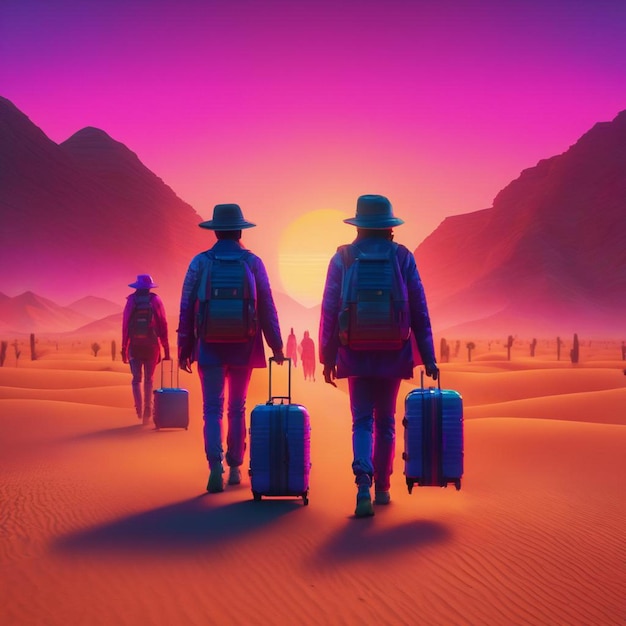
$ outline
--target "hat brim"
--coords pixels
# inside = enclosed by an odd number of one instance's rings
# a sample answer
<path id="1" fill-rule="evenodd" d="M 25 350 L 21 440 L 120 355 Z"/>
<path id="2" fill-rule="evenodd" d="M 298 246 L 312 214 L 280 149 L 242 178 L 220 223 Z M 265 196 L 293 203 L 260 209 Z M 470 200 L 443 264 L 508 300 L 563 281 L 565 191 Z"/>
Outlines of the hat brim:
<path id="1" fill-rule="evenodd" d="M 357 217 L 344 219 L 343 221 L 347 224 L 362 228 L 376 230 L 392 228 L 404 224 L 404 220 L 396 217 L 384 218 L 377 218 L 370 220 Z"/>
<path id="2" fill-rule="evenodd" d="M 226 225 L 222 223 L 217 222 L 214 220 L 208 220 L 200 223 L 198 226 L 202 228 L 211 230 L 216 231 L 231 231 L 248 229 L 249 228 L 256 227 L 256 224 L 249 222 L 244 220 L 237 223 L 230 224 Z"/>
<path id="3" fill-rule="evenodd" d="M 150 285 L 140 284 L 135 282 L 128 285 L 130 288 L 141 289 L 146 289 L 157 288 L 158 286 L 157 284 L 151 283 Z"/>

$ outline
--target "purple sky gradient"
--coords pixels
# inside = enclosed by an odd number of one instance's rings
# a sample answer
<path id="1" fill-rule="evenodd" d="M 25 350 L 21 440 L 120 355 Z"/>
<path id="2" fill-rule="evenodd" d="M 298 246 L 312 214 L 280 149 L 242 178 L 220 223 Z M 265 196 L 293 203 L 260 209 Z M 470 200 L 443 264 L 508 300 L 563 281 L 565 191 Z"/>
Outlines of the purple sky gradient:
<path id="1" fill-rule="evenodd" d="M 246 216 L 261 227 L 246 233 L 248 245 L 263 255 L 276 255 L 267 230 L 315 209 L 336 209 L 353 213 L 357 195 L 371 193 L 387 194 L 406 224 L 396 239 L 414 248 L 446 216 L 490 207 L 497 192 L 538 160 L 562 153 L 596 122 L 612 120 L 626 105 L 626 3 L 609 0 L 515 1 L 493 0 L 350 2 L 266 1 L 110 0 L 106 2 L 3 0 L 0 4 L 0 95 L 7 97 L 53 140 L 60 143 L 85 125 L 101 128 L 136 152 L 142 161 L 206 218 L 218 202 L 240 202 Z"/>

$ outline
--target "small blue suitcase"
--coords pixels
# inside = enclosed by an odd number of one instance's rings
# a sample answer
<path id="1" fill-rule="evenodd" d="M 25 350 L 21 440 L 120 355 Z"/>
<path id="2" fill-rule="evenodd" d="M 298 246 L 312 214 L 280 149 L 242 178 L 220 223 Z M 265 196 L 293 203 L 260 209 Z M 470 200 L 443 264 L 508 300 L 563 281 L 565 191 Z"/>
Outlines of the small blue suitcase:
<path id="1" fill-rule="evenodd" d="M 170 387 L 164 387 L 164 361 L 161 361 L 161 388 L 155 389 L 153 393 L 154 402 L 153 409 L 153 418 L 156 430 L 167 428 L 183 428 L 187 431 L 189 424 L 189 397 L 188 390 L 179 387 L 179 372 L 177 364 L 172 360 L 170 360 L 171 370 L 171 376 Z M 173 386 L 173 372 L 175 365 L 177 370 L 177 387 Z"/>
<path id="2" fill-rule="evenodd" d="M 272 356 L 269 360 L 269 399 L 267 403 L 258 405 L 252 410 L 250 417 L 250 461 L 249 472 L 254 500 L 260 501 L 263 496 L 277 497 L 282 496 L 302 497 L 304 505 L 308 505 L 309 478 L 311 465 L 310 454 L 310 417 L 306 407 L 291 402 L 291 359 L 286 358 L 285 362 L 288 366 L 288 396 L 272 396 Z"/>
<path id="3" fill-rule="evenodd" d="M 463 438 L 463 408 L 462 397 L 457 391 L 441 389 L 440 380 L 437 387 L 424 388 L 422 370 L 421 377 L 421 388 L 415 389 L 408 393 L 405 399 L 404 432 L 404 451 L 405 473 L 408 490 L 411 494 L 414 485 L 447 487 L 448 483 L 452 483 L 460 491 L 463 472 L 464 443 Z"/>

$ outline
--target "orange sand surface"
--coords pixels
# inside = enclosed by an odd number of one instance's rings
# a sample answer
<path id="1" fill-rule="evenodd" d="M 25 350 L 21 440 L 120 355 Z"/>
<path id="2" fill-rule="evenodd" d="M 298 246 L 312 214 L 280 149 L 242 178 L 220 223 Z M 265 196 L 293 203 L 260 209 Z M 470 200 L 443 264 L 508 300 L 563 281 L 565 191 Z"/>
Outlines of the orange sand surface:
<path id="1" fill-rule="evenodd" d="M 351 428 L 345 380 L 335 389 L 323 383 L 319 365 L 316 383 L 304 382 L 300 366 L 293 370 L 293 400 L 308 407 L 312 422 L 312 469 L 309 507 L 296 498 L 252 500 L 249 478 L 220 494 L 206 494 L 207 471 L 202 442 L 201 395 L 197 373 L 180 375 L 180 386 L 190 390 L 190 430 L 155 430 L 140 425 L 133 411 L 128 366 L 102 353 L 97 357 L 61 346 L 36 361 L 8 359 L 0 371 L 0 623 L 4 625 L 153 625 L 344 624 L 601 625 L 626 623 L 626 497 L 626 377 L 615 349 L 591 353 L 577 366 L 546 354 L 533 359 L 486 352 L 442 365 L 442 386 L 462 392 L 465 408 L 465 473 L 461 490 L 417 487 L 409 494 L 403 477 L 401 415 L 404 395 L 420 380 L 403 383 L 399 404 L 397 451 L 390 506 L 377 508 L 374 518 L 353 518 L 355 488 L 351 471 Z M 267 370 L 255 370 L 247 409 L 268 399 Z M 285 384 L 286 368 L 276 368 L 275 387 Z"/>

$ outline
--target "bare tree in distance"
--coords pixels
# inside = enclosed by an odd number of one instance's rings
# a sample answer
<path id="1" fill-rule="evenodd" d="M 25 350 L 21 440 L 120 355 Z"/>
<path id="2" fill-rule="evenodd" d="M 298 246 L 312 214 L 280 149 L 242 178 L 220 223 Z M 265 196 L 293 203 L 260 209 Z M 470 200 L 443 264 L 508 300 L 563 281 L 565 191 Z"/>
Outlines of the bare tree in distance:
<path id="1" fill-rule="evenodd" d="M 16 368 L 18 365 L 19 359 L 21 355 L 21 351 L 19 347 L 19 343 L 16 339 L 13 344 L 16 362 Z"/>
<path id="2" fill-rule="evenodd" d="M 579 360 L 579 340 L 576 332 L 573 337 L 573 346 L 570 351 L 570 356 L 572 364 L 578 364 Z"/>
<path id="3" fill-rule="evenodd" d="M 513 345 L 514 341 L 513 335 L 509 335 L 507 339 L 506 348 L 507 346 L 507 358 L 510 362 L 511 358 L 511 349 Z"/>

